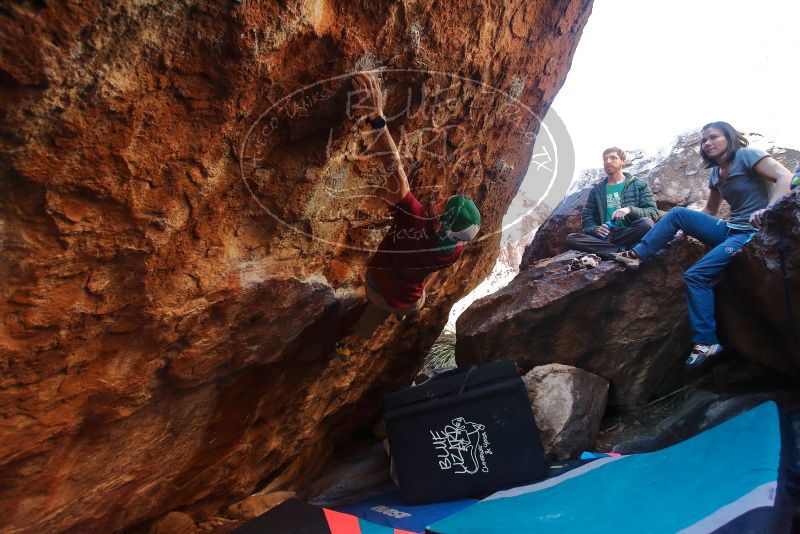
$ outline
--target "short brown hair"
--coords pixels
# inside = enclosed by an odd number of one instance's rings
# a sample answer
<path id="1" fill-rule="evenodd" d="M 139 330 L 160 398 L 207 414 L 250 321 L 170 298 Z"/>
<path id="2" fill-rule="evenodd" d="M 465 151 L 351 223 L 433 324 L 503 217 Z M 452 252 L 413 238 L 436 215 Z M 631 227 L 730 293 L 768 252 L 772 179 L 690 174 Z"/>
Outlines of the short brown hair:
<path id="1" fill-rule="evenodd" d="M 623 161 L 627 161 L 627 159 L 626 155 L 622 149 L 617 147 L 611 147 L 604 150 L 604 151 L 602 155 L 604 157 L 608 154 L 613 152 L 617 154 Z"/>

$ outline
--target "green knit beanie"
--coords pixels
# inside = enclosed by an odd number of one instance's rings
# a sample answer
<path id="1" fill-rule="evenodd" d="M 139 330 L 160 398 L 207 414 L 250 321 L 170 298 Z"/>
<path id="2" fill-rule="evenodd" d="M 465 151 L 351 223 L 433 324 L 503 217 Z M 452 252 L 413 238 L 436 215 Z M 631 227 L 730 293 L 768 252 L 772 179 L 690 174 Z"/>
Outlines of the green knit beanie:
<path id="1" fill-rule="evenodd" d="M 440 219 L 442 226 L 446 233 L 447 237 L 460 241 L 470 241 L 474 239 L 480 228 L 481 216 L 476 206 L 472 200 L 461 195 L 455 195 L 449 198 L 445 206 L 444 212 Z"/>

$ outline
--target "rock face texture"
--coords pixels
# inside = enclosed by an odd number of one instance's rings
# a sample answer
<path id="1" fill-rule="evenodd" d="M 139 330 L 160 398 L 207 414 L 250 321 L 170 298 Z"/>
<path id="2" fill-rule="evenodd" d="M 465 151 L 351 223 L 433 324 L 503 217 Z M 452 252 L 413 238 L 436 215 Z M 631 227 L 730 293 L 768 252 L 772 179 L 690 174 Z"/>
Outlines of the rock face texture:
<path id="1" fill-rule="evenodd" d="M 666 211 L 677 206 L 700 208 L 705 205 L 708 194 L 708 182 L 710 170 L 702 168 L 702 160 L 699 154 L 699 131 L 679 136 L 670 149 L 656 156 L 648 158 L 635 151 L 627 153 L 629 166 L 626 171 L 647 181 L 652 188 L 659 210 Z M 567 250 L 565 242 L 567 234 L 581 230 L 581 211 L 587 199 L 591 186 L 605 176 L 601 169 L 592 169 L 584 172 L 578 183 L 584 186 L 572 191 L 553 211 L 547 220 L 542 224 L 524 253 L 520 269 L 528 268 L 538 260 L 555 256 Z M 772 146 L 767 152 L 791 170 L 800 162 L 800 151 Z M 759 134 L 746 134 L 756 146 L 767 146 Z M 720 215 L 724 218 L 728 211 L 727 203 L 723 203 Z"/>
<path id="2" fill-rule="evenodd" d="M 677 357 L 685 352 L 689 334 L 682 274 L 687 267 L 699 259 L 706 249 L 698 242 L 686 239 L 661 253 L 636 272 L 627 271 L 615 262 L 605 261 L 595 268 L 566 272 L 565 267 L 576 255 L 570 252 L 545 260 L 522 272 L 505 288 L 472 304 L 457 321 L 456 362 L 460 365 L 504 359 L 515 359 L 524 371 L 543 365 L 555 363 L 581 368 L 610 381 L 609 404 L 615 406 L 634 406 L 648 401 L 652 396 L 675 387 L 680 383 L 683 360 Z"/>
<path id="3" fill-rule="evenodd" d="M 587 187 L 577 192 L 571 193 L 560 202 L 549 216 L 539 227 L 534 236 L 532 241 L 524 250 L 519 268 L 524 270 L 530 267 L 540 260 L 556 256 L 566 251 L 566 238 L 570 233 L 579 232 L 581 228 L 581 211 L 588 198 L 592 187 Z"/>
<path id="4" fill-rule="evenodd" d="M 564 79 L 591 5 L 590 0 L 462 3 L 372 2 L 355 4 L 338 0 L 217 2 L 17 3 L 0 9 L 0 241 L 3 253 L 0 346 L 0 527 L 3 532 L 111 532 L 142 526 L 177 509 L 196 523 L 257 490 L 297 490 L 300 495 L 376 417 L 382 393 L 410 380 L 443 324 L 450 306 L 479 282 L 494 266 L 502 217 L 524 176 L 538 124 Z M 413 188 L 422 198 L 433 190 L 470 193 L 483 211 L 483 239 L 470 247 L 458 264 L 431 280 L 427 309 L 410 321 L 391 320 L 345 363 L 332 357 L 330 346 L 361 301 L 363 267 L 388 226 L 386 206 L 377 195 L 384 174 L 364 155 L 369 138 L 352 107 L 348 72 L 381 67 L 391 131 L 400 143 Z"/>
<path id="5" fill-rule="evenodd" d="M 769 212 L 762 229 L 733 259 L 719 290 L 717 314 L 721 339 L 724 344 L 751 360 L 791 376 L 800 377 L 800 273 L 800 190 L 795 189 L 792 194 L 778 202 Z"/>
<path id="6" fill-rule="evenodd" d="M 179 512 L 171 512 L 152 524 L 148 534 L 196 534 L 197 528 L 191 518 L 187 514 Z"/>
<path id="7" fill-rule="evenodd" d="M 577 458 L 582 451 L 590 450 L 594 445 L 605 410 L 609 385 L 607 380 L 581 369 L 558 364 L 536 367 L 523 377 L 529 396 L 546 455 L 551 458 L 563 460 Z"/>

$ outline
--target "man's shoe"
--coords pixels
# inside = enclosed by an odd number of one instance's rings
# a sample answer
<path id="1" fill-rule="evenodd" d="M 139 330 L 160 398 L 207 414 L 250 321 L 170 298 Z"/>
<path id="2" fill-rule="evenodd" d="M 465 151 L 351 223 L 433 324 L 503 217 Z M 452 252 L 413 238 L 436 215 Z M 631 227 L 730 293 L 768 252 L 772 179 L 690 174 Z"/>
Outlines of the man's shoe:
<path id="1" fill-rule="evenodd" d="M 640 265 L 640 258 L 631 250 L 629 250 L 624 252 L 611 255 L 613 261 L 623 264 L 627 269 L 632 270 L 638 270 Z"/>
<path id="2" fill-rule="evenodd" d="M 695 344 L 690 354 L 686 360 L 684 365 L 687 370 L 694 370 L 704 366 L 718 357 L 723 351 L 723 347 L 719 344 Z"/>

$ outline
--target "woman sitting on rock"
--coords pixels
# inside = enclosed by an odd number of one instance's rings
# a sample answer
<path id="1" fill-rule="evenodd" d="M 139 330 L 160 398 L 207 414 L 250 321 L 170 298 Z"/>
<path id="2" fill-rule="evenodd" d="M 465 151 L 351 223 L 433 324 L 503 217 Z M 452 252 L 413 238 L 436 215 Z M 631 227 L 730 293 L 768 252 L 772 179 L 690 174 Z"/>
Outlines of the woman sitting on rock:
<path id="1" fill-rule="evenodd" d="M 790 190 L 791 173 L 764 151 L 749 147 L 747 139 L 729 124 L 719 121 L 702 127 L 700 153 L 706 168 L 711 168 L 708 199 L 705 208 L 700 212 L 678 206 L 671 210 L 647 233 L 640 243 L 628 251 L 614 255 L 613 259 L 632 269 L 637 269 L 640 261 L 648 261 L 671 240 L 679 230 L 712 248 L 705 256 L 686 271 L 684 277 L 687 288 L 688 312 L 693 334 L 693 348 L 685 363 L 685 368 L 692 369 L 699 367 L 722 352 L 716 333 L 713 287 L 720 281 L 732 255 L 748 242 L 761 225 L 765 210 Z M 716 218 L 723 199 L 730 205 L 731 214 L 727 221 Z M 775 183 L 771 197 L 768 193 L 766 181 Z"/>

